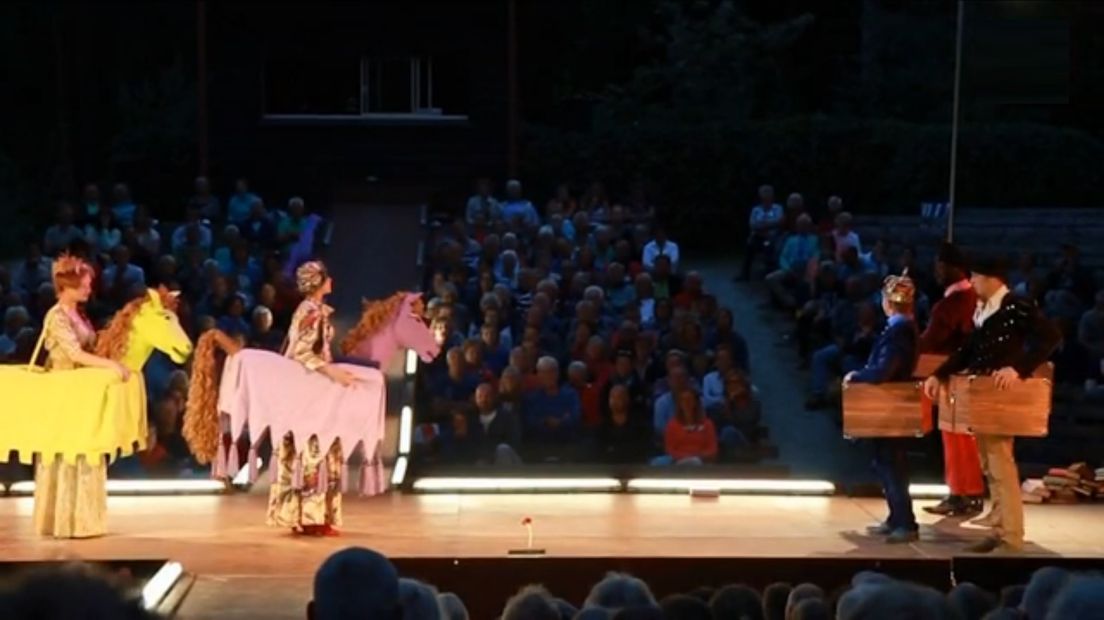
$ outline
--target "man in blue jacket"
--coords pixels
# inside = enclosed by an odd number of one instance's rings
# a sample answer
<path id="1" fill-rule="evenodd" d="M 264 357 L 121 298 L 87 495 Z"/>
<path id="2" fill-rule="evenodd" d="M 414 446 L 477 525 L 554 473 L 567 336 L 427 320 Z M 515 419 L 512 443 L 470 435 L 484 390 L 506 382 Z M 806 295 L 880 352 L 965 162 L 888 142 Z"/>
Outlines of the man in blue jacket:
<path id="1" fill-rule="evenodd" d="M 891 276 L 886 279 L 882 293 L 882 308 L 888 318 L 886 327 L 874 344 L 867 362 L 863 369 L 847 374 L 844 383 L 879 383 L 911 380 L 918 357 L 918 334 L 914 319 L 915 285 L 905 272 L 902 276 Z M 918 526 L 912 507 L 905 447 L 907 440 L 896 438 L 880 438 L 872 441 L 874 451 L 873 468 L 883 487 L 890 514 L 885 522 L 867 529 L 871 534 L 885 536 L 888 543 L 895 544 L 908 543 L 918 540 Z"/>

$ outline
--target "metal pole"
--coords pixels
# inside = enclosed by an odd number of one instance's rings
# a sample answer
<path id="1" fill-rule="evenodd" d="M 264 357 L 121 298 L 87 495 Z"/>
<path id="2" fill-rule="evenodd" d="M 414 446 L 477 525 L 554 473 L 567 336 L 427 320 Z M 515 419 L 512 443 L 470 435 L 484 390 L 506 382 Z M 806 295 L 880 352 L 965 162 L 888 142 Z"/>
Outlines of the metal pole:
<path id="1" fill-rule="evenodd" d="M 207 88 L 206 65 L 207 61 L 206 46 L 206 21 L 205 0 L 197 0 L 197 12 L 197 138 L 199 176 L 208 176 L 208 128 L 207 105 Z"/>
<path id="2" fill-rule="evenodd" d="M 951 146 L 947 224 L 947 242 L 953 242 L 954 236 L 954 222 L 956 203 L 956 174 L 960 95 L 962 48 L 964 17 L 964 0 L 959 0 L 957 8 L 957 22 L 953 100 Z"/>

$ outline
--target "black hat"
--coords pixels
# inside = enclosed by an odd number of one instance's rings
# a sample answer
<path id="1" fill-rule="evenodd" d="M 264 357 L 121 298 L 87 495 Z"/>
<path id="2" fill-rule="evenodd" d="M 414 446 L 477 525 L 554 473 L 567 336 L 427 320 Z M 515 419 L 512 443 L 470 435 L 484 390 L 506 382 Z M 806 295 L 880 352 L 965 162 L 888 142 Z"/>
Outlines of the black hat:
<path id="1" fill-rule="evenodd" d="M 971 266 L 971 271 L 976 274 L 1000 279 L 1007 281 L 1008 262 L 1002 255 L 984 255 L 973 260 Z"/>
<path id="2" fill-rule="evenodd" d="M 968 262 L 966 256 L 954 243 L 944 242 L 939 249 L 937 261 L 949 266 L 964 270 L 968 269 Z"/>

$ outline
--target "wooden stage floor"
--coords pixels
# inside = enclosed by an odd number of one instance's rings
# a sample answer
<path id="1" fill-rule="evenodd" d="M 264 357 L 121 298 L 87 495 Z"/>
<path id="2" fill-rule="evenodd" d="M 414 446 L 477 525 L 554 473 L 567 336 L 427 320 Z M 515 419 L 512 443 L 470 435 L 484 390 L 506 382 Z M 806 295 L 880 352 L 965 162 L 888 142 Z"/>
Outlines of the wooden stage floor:
<path id="1" fill-rule="evenodd" d="M 86 541 L 39 540 L 31 531 L 31 498 L 0 498 L 0 556 L 4 561 L 76 559 L 174 559 L 199 578 L 180 611 L 181 618 L 249 618 L 263 608 L 268 618 L 301 618 L 315 568 L 332 551 L 352 544 L 374 548 L 394 558 L 502 558 L 509 549 L 525 546 L 521 517 L 533 517 L 537 545 L 553 557 L 646 558 L 662 557 L 867 558 L 946 558 L 960 553 L 963 543 L 981 536 L 984 531 L 918 512 L 923 523 L 921 540 L 913 545 L 888 546 L 861 533 L 884 514 L 882 500 L 831 497 L 735 496 L 704 500 L 678 495 L 549 494 L 545 495 L 394 495 L 368 499 L 345 498 L 343 536 L 335 539 L 303 539 L 263 526 L 265 499 L 262 491 L 228 496 L 112 497 L 109 501 L 110 536 Z M 1104 532 L 1098 527 L 1104 506 L 1027 506 L 1028 554 L 1047 556 L 1104 557 Z"/>

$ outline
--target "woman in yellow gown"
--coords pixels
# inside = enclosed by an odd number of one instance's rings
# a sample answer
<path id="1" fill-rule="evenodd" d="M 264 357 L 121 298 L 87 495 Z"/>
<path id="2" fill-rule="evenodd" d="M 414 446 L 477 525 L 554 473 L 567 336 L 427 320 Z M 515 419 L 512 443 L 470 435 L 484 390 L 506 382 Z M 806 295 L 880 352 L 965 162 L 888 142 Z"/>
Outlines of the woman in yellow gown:
<path id="1" fill-rule="evenodd" d="M 36 463 L 34 502 L 34 526 L 37 534 L 59 538 L 88 538 L 105 535 L 106 531 L 106 462 L 104 456 L 81 456 L 76 464 L 67 464 L 59 456 L 42 454 Z M 51 372 L 87 367 L 96 367 L 114 370 L 125 382 L 129 377 L 129 370 L 120 363 L 91 354 L 97 333 L 78 308 L 91 296 L 93 271 L 90 265 L 77 258 L 62 256 L 54 262 L 52 276 L 58 302 L 46 313 L 43 328 L 43 345 L 47 352 L 46 369 Z"/>
<path id="2" fill-rule="evenodd" d="M 277 446 L 273 467 L 277 467 L 277 477 L 270 489 L 267 519 L 268 525 L 291 528 L 294 533 L 318 536 L 337 535 L 336 527 L 341 525 L 341 479 L 344 461 L 340 441 L 336 441 L 328 450 L 323 450 L 317 436 L 297 439 L 301 453 L 297 454 L 289 432 Z M 323 301 L 332 290 L 332 281 L 321 261 L 310 261 L 299 267 L 296 273 L 299 292 L 305 297 L 295 311 L 291 320 L 284 355 L 344 386 L 351 387 L 358 383 L 355 375 L 333 364 L 330 342 L 334 332 L 330 319 L 333 309 Z"/>

